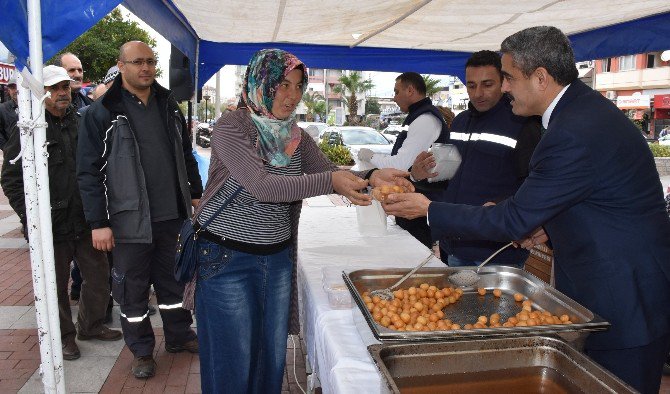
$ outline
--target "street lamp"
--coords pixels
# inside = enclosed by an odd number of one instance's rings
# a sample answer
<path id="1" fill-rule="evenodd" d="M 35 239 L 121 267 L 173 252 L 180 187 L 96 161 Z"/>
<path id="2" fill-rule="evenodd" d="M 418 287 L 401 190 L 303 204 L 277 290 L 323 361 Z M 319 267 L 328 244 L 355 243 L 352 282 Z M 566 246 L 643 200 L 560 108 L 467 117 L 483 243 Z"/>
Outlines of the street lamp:
<path id="1" fill-rule="evenodd" d="M 210 98 L 210 96 L 206 94 L 202 96 L 205 101 L 205 121 L 207 124 L 208 120 L 208 101 Z"/>

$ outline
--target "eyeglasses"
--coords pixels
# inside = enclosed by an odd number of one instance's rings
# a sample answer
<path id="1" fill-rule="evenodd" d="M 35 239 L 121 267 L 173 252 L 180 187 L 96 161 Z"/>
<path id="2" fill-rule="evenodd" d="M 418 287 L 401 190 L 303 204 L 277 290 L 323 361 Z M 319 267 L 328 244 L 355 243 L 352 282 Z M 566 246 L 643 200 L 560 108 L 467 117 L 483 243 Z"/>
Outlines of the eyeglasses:
<path id="1" fill-rule="evenodd" d="M 149 66 L 150 67 L 154 67 L 158 64 L 156 59 L 134 59 L 136 60 L 126 61 L 122 61 L 124 60 L 120 61 L 125 64 L 131 64 L 139 67 L 144 65 L 145 64 Z"/>

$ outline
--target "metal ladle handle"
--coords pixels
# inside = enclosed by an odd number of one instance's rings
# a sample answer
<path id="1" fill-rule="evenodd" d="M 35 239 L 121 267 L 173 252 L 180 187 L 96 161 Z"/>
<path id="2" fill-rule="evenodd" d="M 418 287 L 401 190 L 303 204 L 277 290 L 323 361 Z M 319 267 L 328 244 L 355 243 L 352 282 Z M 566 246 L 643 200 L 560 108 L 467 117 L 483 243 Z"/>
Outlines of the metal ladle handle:
<path id="1" fill-rule="evenodd" d="M 407 274 L 404 276 L 402 278 L 389 288 L 389 290 L 393 290 L 401 284 L 415 273 L 421 268 L 433 257 L 434 257 L 434 253 L 431 252 L 429 256 L 428 256 L 418 265 Z"/>
<path id="2" fill-rule="evenodd" d="M 513 242 L 510 242 L 502 247 L 496 251 L 491 255 L 483 262 L 479 265 L 477 266 L 476 273 L 478 274 L 480 269 L 490 261 L 496 256 L 508 247 L 513 245 Z"/>

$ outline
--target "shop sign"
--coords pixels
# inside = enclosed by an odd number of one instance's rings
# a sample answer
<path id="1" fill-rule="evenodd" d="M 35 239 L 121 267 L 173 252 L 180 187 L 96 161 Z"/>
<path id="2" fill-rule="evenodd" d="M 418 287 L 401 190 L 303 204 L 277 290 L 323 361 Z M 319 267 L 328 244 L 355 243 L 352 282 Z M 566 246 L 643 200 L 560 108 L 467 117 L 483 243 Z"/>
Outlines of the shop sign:
<path id="1" fill-rule="evenodd" d="M 650 107 L 650 95 L 634 95 L 632 96 L 617 96 L 617 106 L 621 109 L 644 109 Z"/>
<path id="2" fill-rule="evenodd" d="M 663 95 L 655 95 L 654 98 L 654 107 L 657 109 L 670 109 L 670 94 L 665 94 Z"/>
<path id="3" fill-rule="evenodd" d="M 16 68 L 13 65 L 5 63 L 0 62 L 0 84 L 7 84 L 8 81 Z"/>

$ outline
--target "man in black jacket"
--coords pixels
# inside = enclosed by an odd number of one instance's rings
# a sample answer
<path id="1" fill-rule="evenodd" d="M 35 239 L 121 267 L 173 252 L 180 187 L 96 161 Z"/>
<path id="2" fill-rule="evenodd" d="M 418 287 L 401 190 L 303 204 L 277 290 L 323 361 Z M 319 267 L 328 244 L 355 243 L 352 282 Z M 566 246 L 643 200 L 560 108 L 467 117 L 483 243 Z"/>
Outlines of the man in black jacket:
<path id="1" fill-rule="evenodd" d="M 9 100 L 1 104 L 0 105 L 0 149 L 3 149 L 12 131 L 15 127 L 18 120 L 18 104 L 17 95 L 18 91 L 15 76 L 11 76 L 7 84 L 7 90 L 9 94 Z"/>
<path id="2" fill-rule="evenodd" d="M 109 294 L 109 269 L 106 255 L 92 247 L 90 228 L 86 223 L 76 178 L 75 154 L 76 150 L 78 121 L 75 108 L 71 105 L 70 86 L 71 80 L 63 68 L 56 66 L 44 67 L 43 77 L 46 91 L 51 93 L 51 97 L 45 100 L 45 118 L 48 124 L 46 133 L 49 170 L 49 181 L 56 280 L 59 309 L 59 316 L 64 359 L 71 360 L 79 358 L 80 354 L 75 338 L 82 340 L 97 339 L 109 341 L 121 339 L 121 332 L 110 329 L 103 325 Z M 21 160 L 11 165 L 10 160 L 21 152 L 20 133 L 14 131 L 7 142 L 0 181 L 4 192 L 24 226 L 26 222 L 26 211 Z M 82 289 L 76 328 L 72 321 L 67 289 L 70 263 L 75 256 L 79 262 L 84 281 Z"/>
<path id="3" fill-rule="evenodd" d="M 135 356 L 131 371 L 138 378 L 147 378 L 155 375 L 155 362 L 152 356 L 155 344 L 155 338 L 148 315 L 149 286 L 154 284 L 165 333 L 165 345 L 168 352 L 198 352 L 197 338 L 191 327 L 192 319 L 190 312 L 182 307 L 184 286 L 177 283 L 173 275 L 176 237 L 182 222 L 191 215 L 192 206 L 196 206 L 202 193 L 202 186 L 184 118 L 170 92 L 155 82 L 156 58 L 150 47 L 143 42 L 131 41 L 121 47 L 117 63 L 120 73 L 106 94 L 87 109 L 81 125 L 78 152 L 78 177 L 86 218 L 91 227 L 94 248 L 103 251 L 112 251 L 114 263 L 112 270 L 112 295 L 121 307 L 121 322 L 126 343 Z"/>

